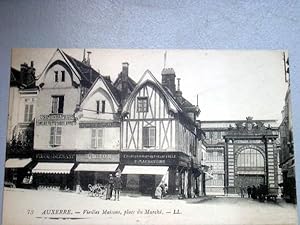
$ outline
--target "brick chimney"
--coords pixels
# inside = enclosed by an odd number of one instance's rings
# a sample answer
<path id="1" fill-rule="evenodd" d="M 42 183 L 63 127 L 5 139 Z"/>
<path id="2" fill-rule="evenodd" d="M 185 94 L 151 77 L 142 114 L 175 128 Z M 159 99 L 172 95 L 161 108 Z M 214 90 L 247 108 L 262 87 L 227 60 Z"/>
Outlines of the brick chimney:
<path id="1" fill-rule="evenodd" d="M 175 95 L 176 99 L 182 104 L 183 99 L 182 96 L 182 91 L 180 89 L 180 82 L 181 78 L 177 78 L 177 83 L 178 81 L 177 87 L 177 91 L 176 89 Z"/>
<path id="2" fill-rule="evenodd" d="M 129 63 L 125 62 L 122 63 L 121 81 L 121 93 L 122 97 L 121 95 L 122 102 L 122 104 L 127 97 L 128 95 L 128 77 Z"/>
<path id="3" fill-rule="evenodd" d="M 162 71 L 162 86 L 169 89 L 174 96 L 175 96 L 176 89 L 175 82 L 175 76 L 176 78 L 175 72 L 173 68 L 164 68 Z"/>

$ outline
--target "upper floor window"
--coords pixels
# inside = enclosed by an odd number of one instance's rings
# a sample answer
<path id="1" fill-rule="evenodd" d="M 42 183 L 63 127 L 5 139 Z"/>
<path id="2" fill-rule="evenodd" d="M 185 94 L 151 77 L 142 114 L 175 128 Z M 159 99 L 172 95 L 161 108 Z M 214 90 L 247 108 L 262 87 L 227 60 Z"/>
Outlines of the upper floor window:
<path id="1" fill-rule="evenodd" d="M 64 82 L 65 80 L 65 71 L 61 71 L 61 81 Z"/>
<path id="2" fill-rule="evenodd" d="M 24 118 L 24 122 L 31 122 L 33 118 L 33 104 L 27 104 L 25 105 Z"/>
<path id="3" fill-rule="evenodd" d="M 103 133 L 104 135 L 103 129 L 92 129 L 91 142 L 91 147 L 94 148 L 103 148 Z"/>
<path id="4" fill-rule="evenodd" d="M 64 103 L 64 96 L 52 96 L 52 113 L 56 113 L 55 114 L 59 113 L 63 113 Z"/>
<path id="5" fill-rule="evenodd" d="M 99 114 L 100 112 L 100 102 L 98 99 L 96 102 L 96 113 Z M 101 113 L 105 113 L 105 100 L 102 100 L 101 103 Z"/>
<path id="6" fill-rule="evenodd" d="M 96 102 L 96 113 L 99 114 L 100 110 L 100 102 L 98 99 Z"/>
<path id="7" fill-rule="evenodd" d="M 58 82 L 58 71 L 54 71 L 55 75 L 55 82 Z"/>
<path id="8" fill-rule="evenodd" d="M 146 147 L 154 147 L 156 144 L 156 128 L 154 127 L 143 127 L 143 146 Z"/>
<path id="9" fill-rule="evenodd" d="M 62 127 L 51 127 L 50 134 L 50 145 L 53 146 L 57 146 L 61 145 L 61 139 L 62 131 Z"/>
<path id="10" fill-rule="evenodd" d="M 148 98 L 146 97 L 138 97 L 137 100 L 137 112 L 148 112 Z"/>
<path id="11" fill-rule="evenodd" d="M 105 113 L 105 101 L 103 99 L 102 103 L 101 112 L 104 113 Z"/>

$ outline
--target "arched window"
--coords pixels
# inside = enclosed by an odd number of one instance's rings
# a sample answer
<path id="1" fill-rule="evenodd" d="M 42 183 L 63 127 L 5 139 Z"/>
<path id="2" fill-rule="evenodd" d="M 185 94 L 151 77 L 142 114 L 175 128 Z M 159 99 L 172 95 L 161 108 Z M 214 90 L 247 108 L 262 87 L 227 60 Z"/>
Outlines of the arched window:
<path id="1" fill-rule="evenodd" d="M 242 151 L 237 155 L 237 166 L 239 169 L 246 168 L 255 168 L 259 169 L 264 168 L 264 158 L 262 154 L 257 150 L 253 149 L 246 149 Z"/>

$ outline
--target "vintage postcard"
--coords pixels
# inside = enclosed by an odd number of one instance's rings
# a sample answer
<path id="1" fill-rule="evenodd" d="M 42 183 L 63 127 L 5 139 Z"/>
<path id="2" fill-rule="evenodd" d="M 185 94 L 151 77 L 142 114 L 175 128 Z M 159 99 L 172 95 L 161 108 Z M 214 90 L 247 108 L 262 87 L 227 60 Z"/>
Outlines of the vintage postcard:
<path id="1" fill-rule="evenodd" d="M 3 225 L 44 224 L 160 224 L 165 225 L 212 224 L 297 224 L 294 145 L 291 109 L 288 51 L 163 50 L 113 49 L 12 49 L 12 56 L 9 93 L 9 106 L 3 211 Z"/>

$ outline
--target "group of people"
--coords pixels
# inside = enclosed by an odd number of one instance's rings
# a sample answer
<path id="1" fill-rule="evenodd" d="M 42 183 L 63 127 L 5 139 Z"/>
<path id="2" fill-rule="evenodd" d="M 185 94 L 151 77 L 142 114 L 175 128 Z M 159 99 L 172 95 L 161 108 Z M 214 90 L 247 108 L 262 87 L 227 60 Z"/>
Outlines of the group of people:
<path id="1" fill-rule="evenodd" d="M 257 199 L 257 197 L 260 201 L 264 201 L 266 196 L 267 196 L 268 192 L 268 190 L 267 185 L 261 184 L 260 185 L 256 187 L 254 184 L 251 188 L 251 186 L 247 186 L 247 188 L 242 186 L 240 186 L 240 193 L 242 198 L 246 197 L 245 196 L 246 191 L 247 192 L 248 198 Z"/>
<path id="2" fill-rule="evenodd" d="M 116 199 L 118 202 L 120 198 L 120 194 L 122 187 L 121 172 L 119 171 L 117 171 L 114 178 L 113 174 L 109 174 L 109 176 L 106 193 L 106 200 L 110 200 L 113 196 L 115 201 Z"/>

